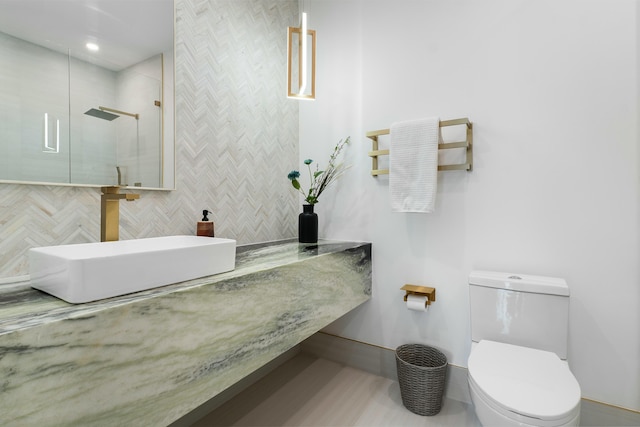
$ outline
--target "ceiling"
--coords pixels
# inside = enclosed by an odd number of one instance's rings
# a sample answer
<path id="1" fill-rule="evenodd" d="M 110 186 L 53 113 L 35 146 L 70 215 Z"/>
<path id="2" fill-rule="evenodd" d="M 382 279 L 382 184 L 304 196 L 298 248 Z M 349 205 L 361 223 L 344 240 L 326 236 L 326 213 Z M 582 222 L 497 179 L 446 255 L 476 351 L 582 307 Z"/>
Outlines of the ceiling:
<path id="1" fill-rule="evenodd" d="M 115 71 L 121 70 L 159 53 L 173 50 L 174 8 L 173 0 L 0 0 L 0 32 L 64 53 L 70 52 L 73 56 Z M 95 53 L 89 52 L 84 45 L 88 42 L 94 42 L 100 46 L 100 50 Z"/>

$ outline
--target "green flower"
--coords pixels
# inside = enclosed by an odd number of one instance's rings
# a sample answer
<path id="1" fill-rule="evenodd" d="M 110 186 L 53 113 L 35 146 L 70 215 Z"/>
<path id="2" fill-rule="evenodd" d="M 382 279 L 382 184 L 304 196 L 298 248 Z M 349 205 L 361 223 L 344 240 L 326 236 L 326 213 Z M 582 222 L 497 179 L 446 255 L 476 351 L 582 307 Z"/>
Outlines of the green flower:
<path id="1" fill-rule="evenodd" d="M 313 160 L 309 159 L 304 160 L 304 164 L 308 167 L 311 185 L 308 192 L 303 191 L 298 180 L 300 173 L 296 170 L 289 172 L 288 177 L 295 189 L 301 192 L 308 204 L 313 204 L 317 203 L 319 197 L 323 191 L 340 177 L 346 168 L 341 163 L 337 165 L 337 159 L 346 144 L 350 142 L 350 136 L 338 142 L 333 151 L 330 157 L 328 167 L 324 170 L 319 170 L 318 164 L 313 172 L 310 166 Z"/>

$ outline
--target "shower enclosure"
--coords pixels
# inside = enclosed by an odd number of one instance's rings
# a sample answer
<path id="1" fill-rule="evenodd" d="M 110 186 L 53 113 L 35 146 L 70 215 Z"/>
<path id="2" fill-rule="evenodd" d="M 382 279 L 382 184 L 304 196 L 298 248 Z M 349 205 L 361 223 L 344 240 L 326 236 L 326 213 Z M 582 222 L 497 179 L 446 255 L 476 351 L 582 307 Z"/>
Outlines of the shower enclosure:
<path id="1" fill-rule="evenodd" d="M 91 183 L 151 187 L 161 187 L 161 147 L 162 111 L 161 107 L 162 85 L 161 76 L 154 76 L 154 70 L 162 70 L 162 55 L 161 54 L 119 72 L 106 72 L 93 65 L 85 65 L 85 75 L 89 76 L 92 89 L 75 92 L 72 87 L 71 94 L 71 143 L 70 147 L 71 165 L 70 171 L 72 180 Z M 73 141 L 81 141 L 79 145 Z"/>
<path id="2" fill-rule="evenodd" d="M 163 186 L 162 180 L 163 118 L 162 106 L 163 94 L 163 55 L 159 54 L 123 69 L 114 69 L 94 63 L 70 51 L 67 55 L 0 33 L 0 58 L 9 58 L 13 67 L 0 69 L 0 79 L 6 82 L 0 90 L 0 98 L 6 101 L 0 104 L 3 122 L 0 126 L 0 180 L 13 180 L 25 182 L 78 183 L 93 185 L 126 185 L 158 188 Z"/>

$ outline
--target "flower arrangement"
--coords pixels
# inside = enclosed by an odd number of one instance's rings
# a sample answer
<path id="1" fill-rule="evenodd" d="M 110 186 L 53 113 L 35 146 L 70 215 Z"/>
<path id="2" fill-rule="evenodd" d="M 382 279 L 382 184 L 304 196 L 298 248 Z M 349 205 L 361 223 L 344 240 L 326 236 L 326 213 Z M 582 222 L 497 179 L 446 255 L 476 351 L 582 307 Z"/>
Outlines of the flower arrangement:
<path id="1" fill-rule="evenodd" d="M 342 174 L 346 168 L 341 163 L 337 163 L 338 157 L 345 146 L 350 141 L 350 137 L 338 142 L 333 151 L 330 157 L 328 165 L 325 170 L 319 170 L 319 165 L 316 163 L 315 171 L 312 171 L 311 165 L 314 161 L 311 159 L 306 159 L 304 162 L 308 169 L 310 178 L 310 186 L 307 193 L 303 190 L 299 181 L 300 172 L 296 170 L 292 170 L 288 175 L 288 179 L 291 180 L 292 185 L 296 190 L 300 191 L 305 198 L 306 203 L 312 205 L 318 203 L 318 199 L 324 190 L 337 180 Z"/>

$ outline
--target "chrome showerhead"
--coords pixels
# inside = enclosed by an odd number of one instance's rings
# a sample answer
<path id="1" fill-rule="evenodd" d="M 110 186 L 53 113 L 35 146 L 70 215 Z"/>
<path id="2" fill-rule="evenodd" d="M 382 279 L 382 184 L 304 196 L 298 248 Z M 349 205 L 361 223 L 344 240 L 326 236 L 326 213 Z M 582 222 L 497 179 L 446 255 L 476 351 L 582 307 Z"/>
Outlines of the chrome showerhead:
<path id="1" fill-rule="evenodd" d="M 114 114 L 98 109 L 97 109 L 92 108 L 87 111 L 84 114 L 95 117 L 105 120 L 111 121 L 119 117 L 119 115 Z"/>

